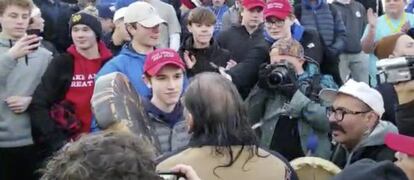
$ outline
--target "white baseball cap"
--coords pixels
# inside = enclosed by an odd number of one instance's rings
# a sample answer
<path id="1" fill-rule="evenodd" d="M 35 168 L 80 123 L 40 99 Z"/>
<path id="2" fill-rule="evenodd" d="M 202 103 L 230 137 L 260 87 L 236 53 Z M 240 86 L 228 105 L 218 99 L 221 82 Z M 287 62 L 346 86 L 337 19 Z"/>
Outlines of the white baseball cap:
<path id="1" fill-rule="evenodd" d="M 127 7 L 124 18 L 124 22 L 127 23 L 132 23 L 136 22 L 140 24 L 145 27 L 153 27 L 157 25 L 165 22 L 159 15 L 154 7 L 149 4 L 149 3 L 141 1 L 139 1 L 131 4 Z"/>
<path id="2" fill-rule="evenodd" d="M 115 11 L 113 18 L 113 21 L 114 23 L 118 20 L 122 18 L 124 18 L 127 7 L 122 7 L 124 8 L 121 8 Z"/>
<path id="3" fill-rule="evenodd" d="M 384 103 L 382 95 L 375 89 L 370 87 L 369 86 L 369 85 L 363 82 L 356 82 L 355 80 L 351 79 L 344 84 L 344 85 L 339 88 L 339 90 L 329 89 L 325 89 L 321 90 L 319 95 L 320 99 L 321 99 L 330 103 L 333 103 L 338 93 L 340 93 L 352 96 L 360 100 L 369 106 L 375 113 L 381 117 L 385 110 L 384 107 Z"/>

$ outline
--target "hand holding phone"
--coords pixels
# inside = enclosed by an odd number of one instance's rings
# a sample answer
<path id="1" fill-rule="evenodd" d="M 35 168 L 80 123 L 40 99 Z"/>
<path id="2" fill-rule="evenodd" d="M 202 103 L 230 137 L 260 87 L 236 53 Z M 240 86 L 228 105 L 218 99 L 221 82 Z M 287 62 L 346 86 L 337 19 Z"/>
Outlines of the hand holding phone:
<path id="1" fill-rule="evenodd" d="M 29 29 L 28 31 L 27 29 L 27 34 L 30 35 L 36 35 L 38 38 L 41 34 L 41 33 L 40 29 Z M 29 45 L 34 45 L 39 43 L 41 41 L 36 41 L 38 42 L 34 42 Z M 31 49 L 32 50 L 37 50 L 38 48 L 38 46 Z"/>
<path id="2" fill-rule="evenodd" d="M 185 176 L 186 175 L 178 172 L 159 172 L 158 175 L 164 180 L 180 180 L 180 178 L 182 179 L 186 179 Z"/>

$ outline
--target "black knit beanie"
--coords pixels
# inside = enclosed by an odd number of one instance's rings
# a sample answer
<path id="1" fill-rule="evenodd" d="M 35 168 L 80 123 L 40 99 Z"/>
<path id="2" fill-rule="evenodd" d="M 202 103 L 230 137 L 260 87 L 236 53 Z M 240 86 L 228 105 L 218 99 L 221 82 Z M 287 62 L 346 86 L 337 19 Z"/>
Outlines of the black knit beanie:
<path id="1" fill-rule="evenodd" d="M 100 22 L 95 16 L 85 13 L 76 13 L 72 15 L 69 22 L 69 29 L 71 33 L 71 31 L 73 26 L 78 25 L 76 24 L 81 24 L 89 26 L 94 32 L 95 33 L 98 40 L 100 40 L 102 35 L 102 27 Z"/>

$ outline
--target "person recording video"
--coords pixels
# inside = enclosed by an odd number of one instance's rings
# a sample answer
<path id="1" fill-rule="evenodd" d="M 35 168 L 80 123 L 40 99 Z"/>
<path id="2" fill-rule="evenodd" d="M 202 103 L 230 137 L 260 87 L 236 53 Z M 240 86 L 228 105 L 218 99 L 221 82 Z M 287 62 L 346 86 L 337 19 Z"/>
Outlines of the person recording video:
<path id="1" fill-rule="evenodd" d="M 414 114 L 412 110 L 414 107 L 414 82 L 413 78 L 414 72 L 414 39 L 408 34 L 401 33 L 383 38 L 377 45 L 375 51 L 376 56 L 381 60 L 377 62 L 377 67 L 379 71 L 378 77 L 380 84 L 378 88 L 381 93 L 387 97 L 384 100 L 387 105 L 385 108 L 390 119 L 395 118 L 395 122 L 401 134 L 410 136 L 414 136 Z"/>

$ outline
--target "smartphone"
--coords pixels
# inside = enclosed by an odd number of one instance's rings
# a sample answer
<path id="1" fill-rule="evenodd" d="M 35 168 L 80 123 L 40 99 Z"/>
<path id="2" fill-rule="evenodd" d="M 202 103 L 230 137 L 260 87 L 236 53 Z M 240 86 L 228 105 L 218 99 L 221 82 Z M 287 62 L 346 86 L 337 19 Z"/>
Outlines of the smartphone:
<path id="1" fill-rule="evenodd" d="M 185 179 L 185 175 L 184 175 L 181 173 L 165 172 L 161 172 L 163 173 L 158 173 L 159 176 L 164 180 L 180 180 Z"/>
<path id="2" fill-rule="evenodd" d="M 27 29 L 27 34 L 30 35 L 35 35 L 40 36 L 41 34 L 41 33 L 40 29 L 29 29 L 28 31 Z M 39 42 L 35 42 L 29 45 L 37 44 Z M 31 49 L 33 50 L 37 50 L 37 48 L 33 48 L 35 49 Z"/>

